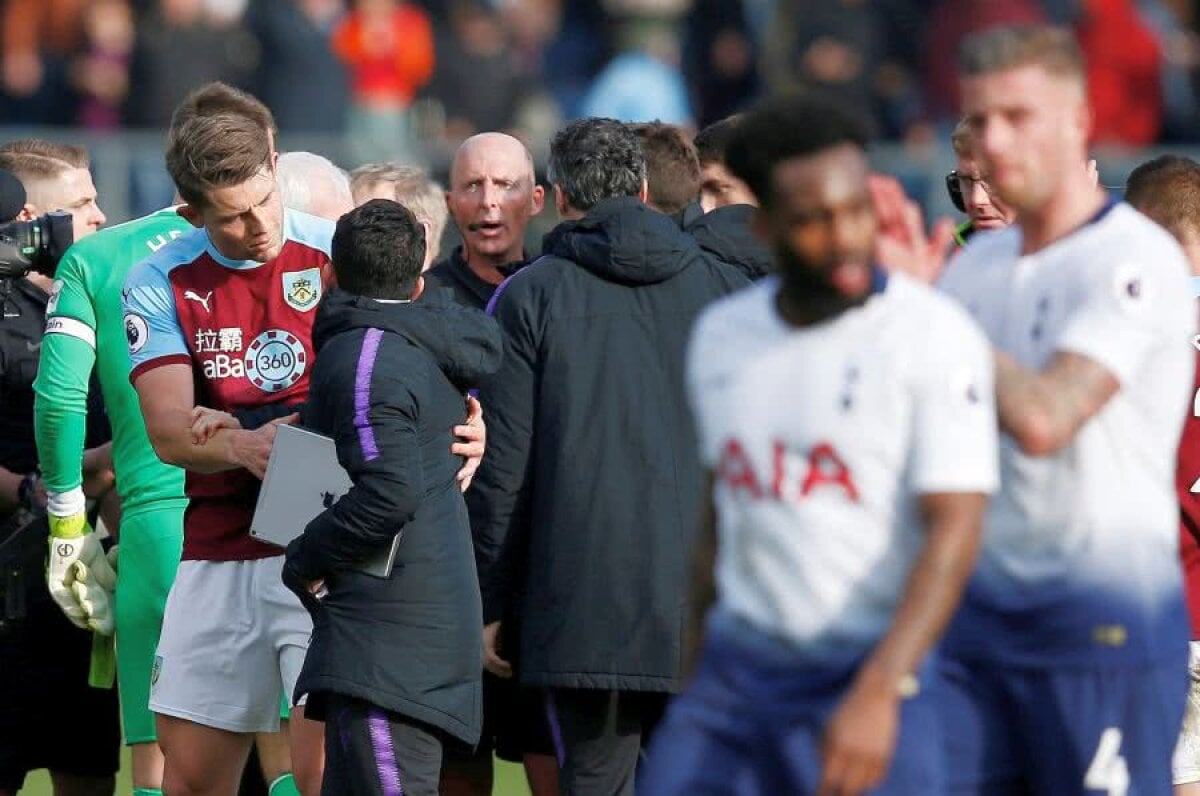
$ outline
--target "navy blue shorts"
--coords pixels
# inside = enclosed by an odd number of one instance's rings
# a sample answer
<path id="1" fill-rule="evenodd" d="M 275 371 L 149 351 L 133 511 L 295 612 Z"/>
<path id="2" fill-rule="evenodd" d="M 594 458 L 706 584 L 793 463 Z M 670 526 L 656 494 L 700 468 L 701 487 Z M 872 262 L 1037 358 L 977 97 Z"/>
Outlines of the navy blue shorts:
<path id="1" fill-rule="evenodd" d="M 1188 684 L 1187 660 L 1152 666 L 1084 669 L 1023 669 L 945 659 L 940 664 L 941 682 L 936 699 L 946 739 L 950 792 L 956 796 L 975 794 L 990 796 L 1080 795 L 1169 796 L 1172 792 L 1172 756 L 1181 725 Z"/>
<path id="2" fill-rule="evenodd" d="M 640 796 L 812 794 L 819 785 L 821 736 L 828 719 L 851 683 L 855 669 L 841 669 L 825 678 L 799 667 L 795 655 L 771 639 L 748 640 L 742 632 L 735 641 L 710 632 L 702 660 L 688 687 L 669 706 L 663 723 L 656 732 L 636 790 Z M 920 695 L 902 702 L 900 731 L 891 767 L 884 785 L 872 792 L 881 796 L 936 796 L 944 792 L 942 745 L 932 691 L 936 684 L 926 681 Z"/>

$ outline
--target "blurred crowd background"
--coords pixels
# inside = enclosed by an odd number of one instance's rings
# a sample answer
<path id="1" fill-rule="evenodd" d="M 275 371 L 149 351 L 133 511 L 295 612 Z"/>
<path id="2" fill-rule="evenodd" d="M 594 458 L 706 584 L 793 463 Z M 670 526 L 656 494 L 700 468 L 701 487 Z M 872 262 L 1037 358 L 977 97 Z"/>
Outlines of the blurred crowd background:
<path id="1" fill-rule="evenodd" d="M 368 160 L 397 159 L 428 166 L 437 174 L 461 139 L 479 130 L 506 130 L 527 141 L 539 157 L 561 122 L 584 115 L 604 115 L 631 121 L 658 119 L 694 130 L 743 108 L 762 93 L 788 87 L 831 87 L 874 119 L 879 156 L 915 195 L 944 210 L 936 184 L 957 112 L 954 58 L 963 36 L 995 24 L 1048 20 L 1074 27 L 1089 58 L 1089 78 L 1097 115 L 1094 145 L 1106 183 L 1120 183 L 1123 164 L 1153 147 L 1200 144 L 1200 0 L 0 0 L 0 120 L 7 138 L 30 131 L 88 144 L 94 151 L 99 186 L 117 221 L 169 203 L 171 188 L 161 163 L 161 137 L 172 110 L 191 88 L 217 78 L 254 92 L 272 108 L 280 124 L 282 148 L 317 150 L 349 169 Z"/>

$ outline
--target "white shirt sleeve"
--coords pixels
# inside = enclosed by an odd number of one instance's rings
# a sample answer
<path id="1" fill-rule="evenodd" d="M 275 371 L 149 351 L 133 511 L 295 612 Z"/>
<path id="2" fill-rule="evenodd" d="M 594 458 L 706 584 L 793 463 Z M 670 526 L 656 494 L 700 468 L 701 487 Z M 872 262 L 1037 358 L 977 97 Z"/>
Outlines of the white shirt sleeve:
<path id="1" fill-rule="evenodd" d="M 947 306 L 925 318 L 927 334 L 923 353 L 912 361 L 915 370 L 910 377 L 914 401 L 910 475 L 912 488 L 919 493 L 956 492 L 994 492 L 998 486 L 998 435 L 994 395 L 994 367 L 991 347 L 975 323 L 960 308 Z"/>
<path id="2" fill-rule="evenodd" d="M 1189 295 L 1185 263 L 1163 247 L 1152 246 L 1140 259 L 1115 259 L 1096 271 L 1096 277 L 1085 285 L 1081 303 L 1068 319 L 1056 343 L 1056 350 L 1080 354 L 1102 365 L 1124 384 L 1133 379 L 1149 355 L 1167 336 L 1174 319 L 1181 315 L 1172 304 L 1186 302 Z"/>

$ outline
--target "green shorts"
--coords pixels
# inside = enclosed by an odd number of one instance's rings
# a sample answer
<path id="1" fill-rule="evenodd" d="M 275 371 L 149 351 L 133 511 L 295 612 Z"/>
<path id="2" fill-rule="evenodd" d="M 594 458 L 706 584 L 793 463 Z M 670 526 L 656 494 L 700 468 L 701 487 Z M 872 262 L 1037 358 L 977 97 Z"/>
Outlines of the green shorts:
<path id="1" fill-rule="evenodd" d="M 153 664 L 161 628 L 164 608 L 181 557 L 185 501 L 173 501 L 158 508 L 136 510 L 122 516 L 119 538 L 120 544 L 115 610 L 118 679 L 125 739 L 129 745 L 156 741 L 155 720 L 148 706 Z"/>

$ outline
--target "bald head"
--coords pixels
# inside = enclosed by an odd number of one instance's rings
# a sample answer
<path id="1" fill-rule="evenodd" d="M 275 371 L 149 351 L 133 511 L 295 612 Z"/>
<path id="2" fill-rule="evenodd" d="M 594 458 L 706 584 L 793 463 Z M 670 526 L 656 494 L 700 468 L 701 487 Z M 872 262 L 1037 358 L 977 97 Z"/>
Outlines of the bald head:
<path id="1" fill-rule="evenodd" d="M 455 187 L 461 170 L 470 168 L 477 165 L 482 161 L 492 161 L 505 164 L 509 169 L 515 172 L 524 171 L 531 185 L 535 180 L 535 174 L 533 158 L 527 147 L 518 139 L 508 134 L 497 132 L 483 132 L 467 138 L 457 150 L 451 168 L 451 190 Z"/>
<path id="2" fill-rule="evenodd" d="M 288 152 L 278 157 L 277 176 L 282 199 L 285 207 L 335 221 L 354 207 L 349 179 L 346 173 L 326 158 L 309 152 Z"/>
<path id="3" fill-rule="evenodd" d="M 448 208 L 462 236 L 467 261 L 483 278 L 498 282 L 501 277 L 496 267 L 522 258 L 524 234 L 531 217 L 542 210 L 545 192 L 536 182 L 532 156 L 522 142 L 507 134 L 490 132 L 471 136 L 459 147 L 452 164 L 449 189 L 446 195 Z"/>

